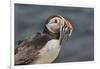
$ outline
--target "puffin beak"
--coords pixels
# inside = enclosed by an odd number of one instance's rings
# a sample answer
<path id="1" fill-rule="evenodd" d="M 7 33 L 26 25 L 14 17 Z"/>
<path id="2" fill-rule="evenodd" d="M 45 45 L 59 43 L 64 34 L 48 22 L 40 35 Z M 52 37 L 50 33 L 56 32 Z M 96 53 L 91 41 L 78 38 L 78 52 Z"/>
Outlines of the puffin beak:
<path id="1" fill-rule="evenodd" d="M 61 26 L 60 29 L 60 44 L 62 44 L 62 42 L 66 37 L 67 39 L 68 40 L 72 33 L 73 28 L 72 27 L 72 26 L 69 21 L 66 21 L 64 24 L 64 26 Z"/>

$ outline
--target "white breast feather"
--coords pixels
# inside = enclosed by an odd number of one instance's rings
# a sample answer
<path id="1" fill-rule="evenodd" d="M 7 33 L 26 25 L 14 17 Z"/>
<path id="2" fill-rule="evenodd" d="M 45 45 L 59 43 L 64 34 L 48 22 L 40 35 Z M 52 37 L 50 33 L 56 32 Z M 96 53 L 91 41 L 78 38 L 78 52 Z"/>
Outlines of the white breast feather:
<path id="1" fill-rule="evenodd" d="M 48 41 L 44 47 L 44 49 L 43 47 L 40 51 L 39 57 L 32 63 L 39 64 L 46 63 L 50 63 L 55 60 L 59 53 L 60 49 L 59 40 L 53 40 L 55 39 Z"/>

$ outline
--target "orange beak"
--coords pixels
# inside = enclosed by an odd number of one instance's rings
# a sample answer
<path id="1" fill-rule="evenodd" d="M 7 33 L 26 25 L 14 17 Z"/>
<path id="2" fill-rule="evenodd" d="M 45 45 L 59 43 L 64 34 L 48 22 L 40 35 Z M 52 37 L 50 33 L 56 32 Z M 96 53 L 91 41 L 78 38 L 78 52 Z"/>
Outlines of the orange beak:
<path id="1" fill-rule="evenodd" d="M 73 28 L 71 23 L 68 19 L 66 22 L 66 26 L 70 29 L 73 30 Z"/>

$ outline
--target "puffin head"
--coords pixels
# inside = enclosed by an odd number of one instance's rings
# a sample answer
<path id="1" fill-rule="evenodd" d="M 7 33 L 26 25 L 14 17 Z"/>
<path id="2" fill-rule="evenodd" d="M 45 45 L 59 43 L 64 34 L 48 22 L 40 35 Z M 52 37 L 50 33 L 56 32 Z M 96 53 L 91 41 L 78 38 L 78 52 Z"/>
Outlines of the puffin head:
<path id="1" fill-rule="evenodd" d="M 60 40 L 60 43 L 62 43 L 62 40 L 65 38 L 66 35 L 67 39 L 71 36 L 72 33 L 72 30 L 73 30 L 72 24 L 71 24 L 71 21 L 69 19 L 66 19 L 63 16 L 57 15 L 57 16 L 52 16 L 48 18 L 46 25 L 45 26 L 44 32 L 48 33 L 48 32 L 52 34 L 57 35 L 59 40 Z M 47 32 L 47 31 L 49 31 Z"/>

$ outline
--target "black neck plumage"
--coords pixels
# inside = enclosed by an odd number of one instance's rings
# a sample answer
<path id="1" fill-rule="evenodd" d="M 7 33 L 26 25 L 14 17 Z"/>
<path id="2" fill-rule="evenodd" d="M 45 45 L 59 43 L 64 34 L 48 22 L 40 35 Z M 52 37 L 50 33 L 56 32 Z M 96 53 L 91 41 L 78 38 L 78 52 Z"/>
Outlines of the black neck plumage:
<path id="1" fill-rule="evenodd" d="M 59 39 L 60 37 L 60 33 L 54 33 L 50 32 L 45 26 L 43 33 L 48 35 L 53 39 Z"/>

